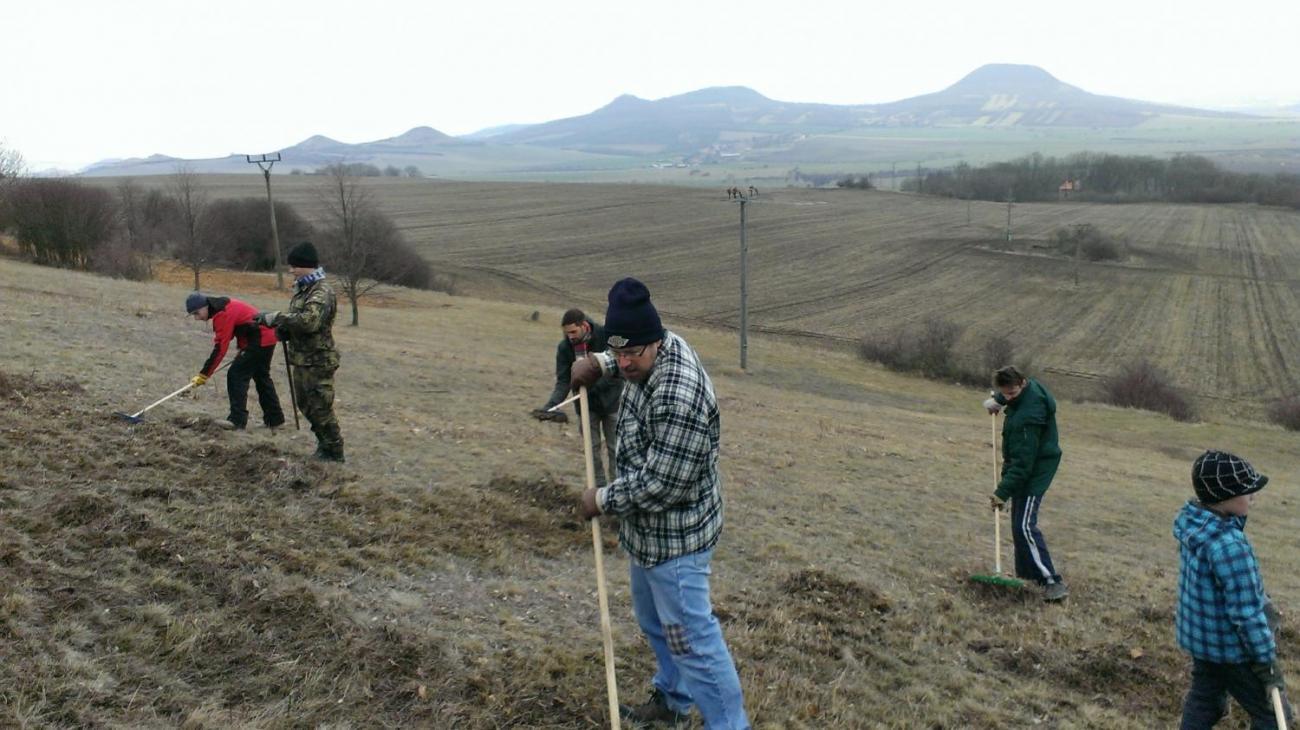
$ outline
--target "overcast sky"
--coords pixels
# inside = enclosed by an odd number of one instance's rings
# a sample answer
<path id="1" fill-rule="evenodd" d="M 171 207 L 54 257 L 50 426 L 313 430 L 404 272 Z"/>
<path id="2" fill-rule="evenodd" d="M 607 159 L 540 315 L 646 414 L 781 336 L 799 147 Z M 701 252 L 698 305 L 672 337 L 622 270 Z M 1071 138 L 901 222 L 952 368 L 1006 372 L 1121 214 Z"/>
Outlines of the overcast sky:
<path id="1" fill-rule="evenodd" d="M 77 168 L 100 159 L 161 153 L 190 158 L 278 150 L 319 133 L 350 143 L 384 138 L 424 124 L 455 135 L 506 123 L 536 122 L 591 112 L 624 92 L 653 99 L 711 86 L 745 85 L 778 100 L 840 104 L 885 102 L 942 89 L 985 62 L 1035 64 L 1064 81 L 1096 93 L 1203 107 L 1300 101 L 1300 1 L 1237 0 L 1227 3 L 1154 2 L 1149 0 L 845 2 L 530 1 L 525 2 L 269 0 L 0 0 L 4 70 L 0 72 L 0 142 L 23 153 L 32 169 Z"/>

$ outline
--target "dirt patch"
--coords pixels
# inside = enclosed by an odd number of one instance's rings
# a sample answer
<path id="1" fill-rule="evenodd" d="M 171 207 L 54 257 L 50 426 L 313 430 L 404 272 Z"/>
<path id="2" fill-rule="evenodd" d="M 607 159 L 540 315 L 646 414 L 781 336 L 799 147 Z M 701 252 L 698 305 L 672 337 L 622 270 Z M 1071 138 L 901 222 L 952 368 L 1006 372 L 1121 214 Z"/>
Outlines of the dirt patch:
<path id="1" fill-rule="evenodd" d="M 986 653 L 997 666 L 1013 675 L 1052 683 L 1064 688 L 1092 696 L 1101 704 L 1148 715 L 1175 711 L 1171 698 L 1177 698 L 1187 678 L 1173 668 L 1181 665 L 1176 650 L 1168 646 L 1166 641 L 1149 649 L 1117 643 L 1102 643 L 1077 648 L 1048 646 L 984 646 L 977 653 Z"/>
<path id="2" fill-rule="evenodd" d="M 24 402 L 30 397 L 39 396 L 68 396 L 84 394 L 84 387 L 73 380 L 64 378 L 46 379 L 38 378 L 35 374 L 25 375 L 0 371 L 0 398 Z"/>

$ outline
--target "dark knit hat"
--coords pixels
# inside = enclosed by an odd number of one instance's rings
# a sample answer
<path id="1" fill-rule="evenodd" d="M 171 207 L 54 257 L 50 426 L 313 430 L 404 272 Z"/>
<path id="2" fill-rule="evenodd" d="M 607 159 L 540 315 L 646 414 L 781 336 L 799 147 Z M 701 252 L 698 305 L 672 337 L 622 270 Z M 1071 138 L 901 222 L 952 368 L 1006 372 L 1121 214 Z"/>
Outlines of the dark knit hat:
<path id="1" fill-rule="evenodd" d="M 319 259 L 317 251 L 313 244 L 307 240 L 298 244 L 291 249 L 287 256 L 287 262 L 290 266 L 302 268 L 315 268 L 319 266 Z"/>
<path id="2" fill-rule="evenodd" d="M 199 292 L 195 291 L 189 294 L 186 299 L 185 304 L 187 314 L 192 314 L 200 308 L 207 305 L 207 297 Z"/>
<path id="3" fill-rule="evenodd" d="M 618 348 L 646 344 L 660 340 L 663 336 L 663 327 L 656 309 L 650 299 L 649 291 L 643 283 L 634 278 L 626 278 L 619 281 L 610 289 L 604 325 L 609 346 Z"/>
<path id="4" fill-rule="evenodd" d="M 1192 471 L 1192 483 L 1198 500 L 1204 504 L 1212 504 L 1239 496 L 1253 493 L 1263 489 L 1268 482 L 1268 477 L 1257 472 L 1247 461 L 1227 452 L 1208 450 L 1195 460 Z"/>

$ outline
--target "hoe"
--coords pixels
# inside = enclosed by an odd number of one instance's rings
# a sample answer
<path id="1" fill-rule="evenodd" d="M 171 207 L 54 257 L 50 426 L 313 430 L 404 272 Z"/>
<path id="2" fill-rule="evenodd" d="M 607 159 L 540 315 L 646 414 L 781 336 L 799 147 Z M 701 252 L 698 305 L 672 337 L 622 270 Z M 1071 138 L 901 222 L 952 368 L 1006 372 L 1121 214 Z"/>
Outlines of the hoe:
<path id="1" fill-rule="evenodd" d="M 175 391 L 147 406 L 141 410 L 133 414 L 117 411 L 113 414 L 133 424 L 140 424 L 143 420 L 143 414 L 157 406 L 193 388 L 193 383 L 187 383 L 185 386 Z M 228 366 L 234 359 L 225 362 L 214 371 L 213 375 Z"/>
<path id="2" fill-rule="evenodd" d="M 969 577 L 972 581 L 994 585 L 1019 588 L 1025 585 L 1022 580 L 1002 575 L 1000 510 L 993 510 L 994 522 L 994 548 L 995 558 L 993 574 L 976 574 Z M 993 485 L 995 490 L 998 482 L 998 462 L 997 415 L 992 413 L 991 422 L 991 430 L 993 449 Z"/>

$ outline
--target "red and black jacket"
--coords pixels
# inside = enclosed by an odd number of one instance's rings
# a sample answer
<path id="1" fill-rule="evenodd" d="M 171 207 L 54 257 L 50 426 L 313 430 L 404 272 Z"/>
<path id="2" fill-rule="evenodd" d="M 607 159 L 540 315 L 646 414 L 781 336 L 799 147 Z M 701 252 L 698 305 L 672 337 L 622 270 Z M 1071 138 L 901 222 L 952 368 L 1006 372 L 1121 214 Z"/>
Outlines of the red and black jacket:
<path id="1" fill-rule="evenodd" d="M 200 372 L 210 377 L 224 357 L 231 339 L 236 339 L 238 350 L 245 350 L 252 344 L 262 347 L 275 347 L 276 341 L 274 329 L 258 325 L 252 321 L 258 310 L 252 306 L 240 300 L 226 297 L 207 297 L 209 318 L 214 334 L 214 348 Z"/>

